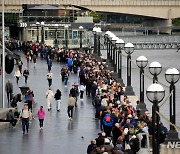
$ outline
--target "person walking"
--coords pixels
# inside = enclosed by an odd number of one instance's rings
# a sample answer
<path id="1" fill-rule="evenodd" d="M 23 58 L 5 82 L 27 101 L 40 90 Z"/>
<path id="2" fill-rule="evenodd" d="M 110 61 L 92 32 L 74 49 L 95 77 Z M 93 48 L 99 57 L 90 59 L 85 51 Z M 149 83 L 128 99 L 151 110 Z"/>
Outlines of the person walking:
<path id="1" fill-rule="evenodd" d="M 60 111 L 61 95 L 62 97 L 62 95 L 60 90 L 58 88 L 57 90 L 54 97 L 56 101 L 56 110 L 59 111 Z"/>
<path id="2" fill-rule="evenodd" d="M 37 57 L 35 53 L 33 56 L 33 57 L 34 69 L 36 65 L 36 61 Z"/>
<path id="3" fill-rule="evenodd" d="M 24 104 L 24 108 L 23 108 L 21 113 L 19 117 L 19 121 L 22 117 L 22 126 L 23 134 L 25 134 L 25 129 L 28 135 L 29 125 L 29 120 L 32 120 L 32 114 L 28 109 L 28 105 L 26 104 Z"/>
<path id="4" fill-rule="evenodd" d="M 83 102 L 83 95 L 86 88 L 82 82 L 79 89 L 80 89 L 80 98 Z"/>
<path id="5" fill-rule="evenodd" d="M 6 82 L 5 90 L 7 94 L 8 106 L 9 108 L 9 103 L 12 101 L 13 97 L 13 85 L 10 79 L 9 79 L 7 83 Z"/>
<path id="6" fill-rule="evenodd" d="M 23 75 L 25 79 L 25 83 L 27 83 L 27 80 L 29 75 L 29 71 L 26 66 L 23 72 Z"/>
<path id="7" fill-rule="evenodd" d="M 18 63 L 18 68 L 19 66 L 20 73 L 22 73 L 22 67 L 23 63 L 21 59 L 19 59 L 17 63 Z"/>
<path id="8" fill-rule="evenodd" d="M 68 109 L 67 109 L 69 120 L 72 120 L 73 116 L 73 109 L 75 105 L 75 103 L 76 101 L 74 97 L 73 98 L 71 94 L 69 94 L 68 103 Z"/>
<path id="9" fill-rule="evenodd" d="M 49 89 L 46 93 L 47 102 L 48 110 L 49 112 L 52 108 L 52 102 L 54 95 L 54 94 L 50 87 L 49 88 Z"/>
<path id="10" fill-rule="evenodd" d="M 20 68 L 17 68 L 14 75 L 16 78 L 17 85 L 19 81 L 20 76 L 21 78 L 21 73 L 19 69 Z"/>
<path id="11" fill-rule="evenodd" d="M 51 71 L 52 65 L 52 59 L 48 58 L 47 63 L 48 67 L 48 71 Z"/>
<path id="12" fill-rule="evenodd" d="M 66 69 L 65 71 L 64 78 L 64 82 L 66 88 L 67 86 L 68 78 L 69 74 L 68 69 Z"/>
<path id="13" fill-rule="evenodd" d="M 42 105 L 41 107 L 40 105 L 40 109 L 38 111 L 39 125 L 41 130 L 43 128 L 43 124 L 45 115 L 45 112 Z"/>
<path id="14" fill-rule="evenodd" d="M 28 89 L 25 99 L 26 97 L 26 101 L 28 104 L 28 108 L 32 113 L 32 105 L 34 94 L 32 89 L 30 87 L 29 90 Z"/>
<path id="15" fill-rule="evenodd" d="M 52 83 L 52 80 L 53 74 L 50 70 L 47 75 L 47 78 L 49 87 L 51 87 Z"/>

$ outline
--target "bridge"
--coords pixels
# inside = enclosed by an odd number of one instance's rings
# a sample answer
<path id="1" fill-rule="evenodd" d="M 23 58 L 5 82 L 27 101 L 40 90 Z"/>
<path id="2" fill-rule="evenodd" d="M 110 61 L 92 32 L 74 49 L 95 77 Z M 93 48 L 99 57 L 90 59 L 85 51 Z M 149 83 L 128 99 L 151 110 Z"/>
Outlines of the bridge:
<path id="1" fill-rule="evenodd" d="M 180 1 L 178 0 L 5 0 L 5 11 L 7 12 L 11 10 L 22 10 L 22 4 L 48 4 L 50 5 L 55 4 L 60 6 L 63 5 L 76 5 L 84 7 L 93 11 L 105 12 L 109 12 L 127 14 L 138 15 L 142 16 L 153 17 L 163 19 L 169 19 L 176 18 L 180 17 Z"/>

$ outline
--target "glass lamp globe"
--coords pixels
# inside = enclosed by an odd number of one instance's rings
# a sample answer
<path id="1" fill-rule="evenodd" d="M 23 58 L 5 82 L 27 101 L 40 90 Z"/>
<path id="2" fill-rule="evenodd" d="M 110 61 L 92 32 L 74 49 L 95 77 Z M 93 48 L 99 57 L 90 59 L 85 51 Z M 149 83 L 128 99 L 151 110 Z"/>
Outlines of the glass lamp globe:
<path id="1" fill-rule="evenodd" d="M 83 26 L 79 26 L 79 30 L 83 30 Z"/>
<path id="2" fill-rule="evenodd" d="M 124 48 L 126 53 L 128 54 L 132 54 L 134 50 L 134 45 L 132 43 L 128 43 L 126 44 L 125 44 Z"/>
<path id="3" fill-rule="evenodd" d="M 179 71 L 175 68 L 170 68 L 166 71 L 165 75 L 165 79 L 166 77 L 167 82 L 171 83 L 175 83 L 179 80 L 180 76 L 180 75 Z"/>
<path id="4" fill-rule="evenodd" d="M 155 83 L 153 84 L 152 84 L 147 88 L 146 93 L 148 100 L 151 102 L 157 101 L 158 103 L 162 101 L 165 95 L 165 91 L 164 88 L 159 84 Z"/>
<path id="5" fill-rule="evenodd" d="M 116 47 L 118 48 L 122 48 L 120 49 L 124 48 L 125 43 L 122 39 L 118 39 L 116 42 Z"/>
<path id="6" fill-rule="evenodd" d="M 144 56 L 140 56 L 136 59 L 136 63 L 139 68 L 145 68 L 146 67 L 148 63 L 148 59 Z"/>
<path id="7" fill-rule="evenodd" d="M 160 63 L 155 61 L 156 62 L 152 62 L 149 66 L 149 70 L 152 75 L 159 75 L 161 73 L 162 69 L 162 67 Z"/>

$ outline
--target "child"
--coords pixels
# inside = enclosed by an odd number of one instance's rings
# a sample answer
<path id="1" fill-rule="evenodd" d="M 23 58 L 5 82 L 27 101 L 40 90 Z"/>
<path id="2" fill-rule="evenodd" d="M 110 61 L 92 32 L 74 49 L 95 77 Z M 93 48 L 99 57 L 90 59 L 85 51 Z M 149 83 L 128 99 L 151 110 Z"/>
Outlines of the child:
<path id="1" fill-rule="evenodd" d="M 45 113 L 44 108 L 43 110 L 43 106 L 40 106 L 40 109 L 38 111 L 38 115 L 40 128 L 41 130 L 43 128 L 43 124 Z"/>

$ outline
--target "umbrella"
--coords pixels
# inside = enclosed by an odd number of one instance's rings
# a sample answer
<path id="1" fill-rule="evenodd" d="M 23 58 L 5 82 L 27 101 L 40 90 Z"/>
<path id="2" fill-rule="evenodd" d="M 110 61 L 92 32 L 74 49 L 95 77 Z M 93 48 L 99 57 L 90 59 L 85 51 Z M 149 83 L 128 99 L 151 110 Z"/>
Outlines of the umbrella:
<path id="1" fill-rule="evenodd" d="M 29 87 L 21 86 L 23 87 L 19 87 L 21 91 L 22 95 L 25 95 L 29 89 Z"/>

